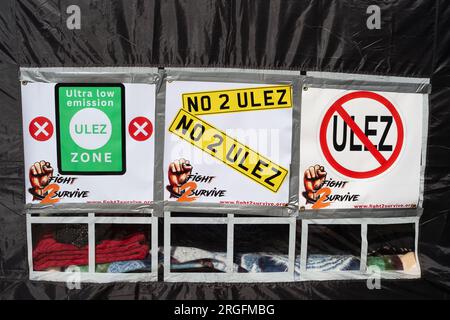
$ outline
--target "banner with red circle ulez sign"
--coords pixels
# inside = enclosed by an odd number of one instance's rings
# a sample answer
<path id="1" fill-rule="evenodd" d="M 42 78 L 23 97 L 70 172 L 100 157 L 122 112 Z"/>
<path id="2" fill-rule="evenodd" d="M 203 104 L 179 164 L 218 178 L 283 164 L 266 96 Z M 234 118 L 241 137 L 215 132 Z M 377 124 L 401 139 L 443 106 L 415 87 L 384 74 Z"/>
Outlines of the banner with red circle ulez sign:
<path id="1" fill-rule="evenodd" d="M 395 163 L 398 157 L 402 148 L 404 137 L 404 131 L 401 118 L 397 110 L 391 102 L 377 93 L 365 91 L 359 91 L 347 94 L 340 98 L 329 108 L 324 117 L 320 129 L 320 144 L 325 157 L 332 167 L 344 175 L 353 178 L 370 178 L 378 175 L 384 172 Z M 395 146 L 391 155 L 386 158 L 381 154 L 377 147 L 364 132 L 355 122 L 342 105 L 351 100 L 361 98 L 372 99 L 384 106 L 392 116 L 397 129 L 397 140 Z M 372 156 L 376 159 L 379 164 L 377 168 L 366 171 L 358 171 L 352 170 L 340 164 L 332 155 L 329 148 L 327 138 L 327 128 L 330 123 L 331 116 L 337 113 L 368 150 Z"/>
<path id="2" fill-rule="evenodd" d="M 342 90 L 336 89 L 311 88 L 303 93 L 300 150 L 300 168 L 303 179 L 300 186 L 301 196 L 306 208 L 318 209 L 323 208 L 411 208 L 417 206 L 419 197 L 423 114 L 423 94 Z"/>

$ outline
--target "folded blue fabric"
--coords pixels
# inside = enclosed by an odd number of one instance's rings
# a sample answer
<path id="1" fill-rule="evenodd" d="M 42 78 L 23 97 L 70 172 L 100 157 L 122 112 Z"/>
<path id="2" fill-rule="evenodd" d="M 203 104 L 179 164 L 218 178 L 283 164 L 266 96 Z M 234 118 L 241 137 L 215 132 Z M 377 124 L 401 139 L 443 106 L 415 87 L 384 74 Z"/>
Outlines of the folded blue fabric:
<path id="1" fill-rule="evenodd" d="M 286 272 L 288 268 L 288 255 L 281 255 L 265 253 L 247 253 L 237 256 L 240 262 L 240 266 L 248 272 Z"/>
<path id="2" fill-rule="evenodd" d="M 151 272 L 151 260 L 131 260 L 127 261 L 119 261 L 111 263 L 109 267 L 108 268 L 107 272 L 112 273 L 124 273 L 136 271 L 140 271 Z"/>
<path id="3" fill-rule="evenodd" d="M 344 271 L 359 270 L 360 266 L 360 262 L 359 258 L 354 256 L 348 255 L 326 255 L 317 254 L 313 255 L 308 255 L 307 264 L 307 271 Z"/>

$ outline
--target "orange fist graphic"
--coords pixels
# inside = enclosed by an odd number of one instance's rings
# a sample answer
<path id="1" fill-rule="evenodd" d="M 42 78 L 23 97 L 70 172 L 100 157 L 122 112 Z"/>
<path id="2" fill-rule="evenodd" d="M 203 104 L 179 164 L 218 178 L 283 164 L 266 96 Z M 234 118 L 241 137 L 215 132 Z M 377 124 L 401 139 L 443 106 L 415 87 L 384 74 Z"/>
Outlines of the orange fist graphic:
<path id="1" fill-rule="evenodd" d="M 29 179 L 32 187 L 30 191 L 33 195 L 33 200 L 41 199 L 45 196 L 44 191 L 45 187 L 49 184 L 50 180 L 53 175 L 53 169 L 49 163 L 43 160 L 35 163 L 30 167 L 29 174 Z"/>
<path id="2" fill-rule="evenodd" d="M 175 198 L 181 196 L 181 192 L 180 187 L 186 183 L 191 173 L 193 168 L 188 160 L 183 159 L 179 159 L 174 161 L 170 163 L 168 171 L 168 176 L 169 184 L 167 188 Z"/>
<path id="3" fill-rule="evenodd" d="M 304 184 L 305 190 L 304 195 L 307 201 L 314 203 L 318 200 L 319 196 L 317 192 L 323 185 L 325 181 L 327 174 L 324 167 L 316 164 L 315 166 L 310 166 L 304 173 Z"/>

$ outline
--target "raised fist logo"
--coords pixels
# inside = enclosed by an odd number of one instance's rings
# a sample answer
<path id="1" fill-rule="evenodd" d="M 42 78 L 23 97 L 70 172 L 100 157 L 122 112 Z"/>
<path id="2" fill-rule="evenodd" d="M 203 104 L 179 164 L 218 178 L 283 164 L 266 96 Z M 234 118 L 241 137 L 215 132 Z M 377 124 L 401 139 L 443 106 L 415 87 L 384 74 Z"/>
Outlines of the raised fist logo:
<path id="1" fill-rule="evenodd" d="M 307 200 L 307 202 L 314 203 L 318 200 L 319 196 L 317 193 L 324 183 L 326 178 L 327 174 L 324 167 L 316 164 L 315 166 L 310 166 L 304 173 L 304 183 L 305 191 L 303 195 Z"/>
<path id="2" fill-rule="evenodd" d="M 181 190 L 181 186 L 186 183 L 191 173 L 193 168 L 188 160 L 183 159 L 179 159 L 174 161 L 169 164 L 168 175 L 169 184 L 166 189 L 171 193 L 171 196 L 177 198 L 181 196 L 182 194 Z"/>
<path id="3" fill-rule="evenodd" d="M 29 177 L 31 185 L 29 191 L 33 196 L 33 200 L 42 199 L 45 197 L 44 190 L 49 184 L 50 180 L 53 175 L 53 169 L 50 163 L 43 160 L 35 163 L 30 167 L 29 173 Z"/>

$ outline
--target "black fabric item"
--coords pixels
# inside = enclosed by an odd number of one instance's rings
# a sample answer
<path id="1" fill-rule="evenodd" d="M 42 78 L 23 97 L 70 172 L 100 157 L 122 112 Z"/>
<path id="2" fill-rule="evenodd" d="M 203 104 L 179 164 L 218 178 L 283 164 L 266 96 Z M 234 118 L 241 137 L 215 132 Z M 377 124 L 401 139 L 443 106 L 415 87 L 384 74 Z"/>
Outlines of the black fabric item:
<path id="1" fill-rule="evenodd" d="M 450 41 L 449 26 L 450 2 L 446 0 L 314 0 L 307 1 L 209 0 L 78 0 L 82 15 L 82 30 L 69 30 L 66 26 L 66 8 L 74 1 L 62 0 L 2 0 L 0 7 L 0 280 L 0 299 L 231 299 L 305 299 L 346 298 L 360 299 L 433 298 L 450 299 L 450 118 Z M 148 283 L 82 284 L 82 290 L 69 290 L 64 283 L 34 282 L 28 280 L 28 273 L 24 208 L 24 181 L 20 89 L 18 79 L 19 66 L 49 67 L 70 66 L 148 66 L 223 67 L 310 70 L 432 78 L 428 140 L 424 211 L 420 224 L 419 252 L 422 271 L 421 280 L 381 280 L 382 290 L 368 290 L 365 281 L 334 281 L 266 284 L 218 284 Z M 381 30 L 366 29 L 367 7 L 374 4 L 381 7 Z"/>
<path id="2" fill-rule="evenodd" d="M 263 2 L 256 0 L 229 1 L 195 0 L 146 1 L 140 0 L 116 1 L 77 1 L 82 13 L 82 30 L 67 30 L 65 9 L 73 2 L 68 0 L 32 1 L 20 0 L 15 4 L 18 49 L 6 48 L 5 54 L 15 57 L 15 62 L 29 66 L 112 66 L 116 65 L 151 66 L 224 67 L 311 70 L 416 76 L 431 76 L 433 64 L 437 16 L 446 6 L 445 2 L 412 0 L 386 1 L 323 0 L 299 1 L 294 0 Z M 380 30 L 370 30 L 366 28 L 367 6 L 378 4 L 382 10 Z"/>
<path id="3" fill-rule="evenodd" d="M 54 232 L 54 238 L 57 242 L 67 244 L 71 244 L 81 248 L 82 247 L 88 245 L 88 226 L 85 224 L 81 225 L 64 225 L 58 228 Z"/>
<path id="4" fill-rule="evenodd" d="M 308 255 L 313 254 L 342 255 L 350 255 L 360 257 L 361 253 L 361 225 L 309 225 L 308 240 Z"/>
<path id="5" fill-rule="evenodd" d="M 372 225 L 368 226 L 368 232 L 367 236 L 368 242 L 368 255 L 387 255 L 404 254 L 408 252 L 414 252 L 415 248 L 414 240 L 415 240 L 414 224 L 399 224 L 395 225 Z"/>
<path id="6" fill-rule="evenodd" d="M 150 237 L 151 230 L 151 225 L 126 224 L 96 224 L 95 230 L 96 244 L 100 244 L 103 240 L 121 240 L 125 238 L 129 237 L 137 233 L 142 233 L 146 238 L 146 243 Z"/>

